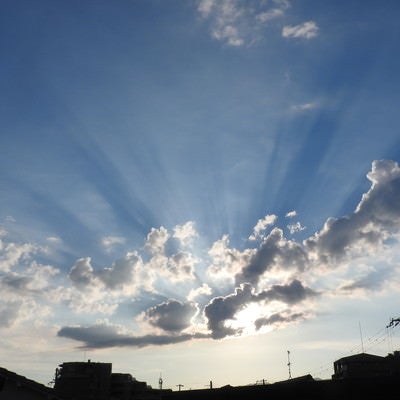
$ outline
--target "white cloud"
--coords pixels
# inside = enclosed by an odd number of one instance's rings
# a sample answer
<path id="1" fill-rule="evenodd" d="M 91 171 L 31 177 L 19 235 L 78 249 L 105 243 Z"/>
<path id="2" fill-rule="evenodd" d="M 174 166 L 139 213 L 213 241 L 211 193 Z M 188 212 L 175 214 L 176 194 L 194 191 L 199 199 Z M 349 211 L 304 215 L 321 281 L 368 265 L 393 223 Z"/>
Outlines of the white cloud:
<path id="1" fill-rule="evenodd" d="M 62 239 L 58 237 L 54 236 L 50 236 L 46 238 L 47 241 L 51 243 L 61 243 L 62 241 Z"/>
<path id="2" fill-rule="evenodd" d="M 126 241 L 127 240 L 123 237 L 117 236 L 108 236 L 103 238 L 102 237 L 101 243 L 104 248 L 107 252 L 111 252 L 116 245 L 121 245 L 125 243 Z"/>
<path id="3" fill-rule="evenodd" d="M 292 26 L 284 26 L 282 32 L 282 36 L 288 38 L 299 38 L 310 39 L 315 37 L 319 34 L 319 29 L 317 25 L 314 21 L 308 21 L 298 25 Z"/>
<path id="4" fill-rule="evenodd" d="M 95 267 L 90 257 L 77 259 L 67 275 L 57 268 L 40 263 L 36 258 L 40 248 L 32 244 L 11 242 L 6 235 L 0 239 L 0 257 L 3 267 L 0 271 L 0 328 L 6 330 L 19 329 L 37 319 L 39 323 L 48 324 L 56 318 L 61 326 L 67 321 L 82 320 L 82 313 L 88 320 L 88 326 L 65 326 L 59 329 L 58 336 L 77 340 L 90 347 L 137 346 L 170 344 L 202 338 L 222 339 L 227 336 L 250 333 L 243 324 L 250 324 L 254 333 L 261 329 L 266 330 L 311 318 L 322 297 L 328 297 L 332 303 L 340 296 L 360 296 L 373 291 L 391 290 L 398 291 L 400 279 L 398 268 L 400 257 L 398 250 L 400 231 L 400 167 L 395 161 L 380 160 L 373 162 L 371 170 L 367 175 L 371 185 L 353 212 L 339 218 L 328 218 L 320 231 L 301 242 L 288 239 L 281 229 L 275 228 L 263 235 L 264 230 L 276 222 L 276 215 L 269 215 L 259 220 L 253 230 L 253 235 L 262 236 L 262 240 L 251 248 L 237 248 L 230 246 L 228 234 L 216 241 L 201 253 L 195 241 L 199 238 L 192 222 L 176 226 L 171 236 L 165 228 L 152 229 L 147 237 L 144 248 L 133 251 L 101 268 Z M 94 318 L 104 314 L 121 321 L 128 308 L 131 313 L 125 327 L 118 327 L 111 323 L 93 323 Z M 129 332 L 130 323 L 136 324 L 138 315 L 146 322 L 136 336 Z M 300 222 L 287 225 L 292 233 L 304 229 Z M 178 248 L 171 254 L 177 243 L 186 247 L 190 242 L 193 247 Z M 298 214 L 291 210 L 285 217 L 292 218 Z M 150 255 L 142 256 L 149 249 Z"/>
<path id="5" fill-rule="evenodd" d="M 17 264 L 22 262 L 23 263 L 30 259 L 30 258 L 40 250 L 44 250 L 39 247 L 35 245 L 28 243 L 22 243 L 22 244 L 11 242 L 1 239 L 0 240 L 0 271 L 7 272 Z"/>
<path id="6" fill-rule="evenodd" d="M 291 110 L 292 110 L 296 112 L 304 112 L 315 109 L 317 107 L 317 103 L 313 102 L 308 102 L 310 103 L 306 103 L 294 105 L 291 106 Z"/>
<path id="7" fill-rule="evenodd" d="M 249 240 L 256 240 L 262 237 L 262 233 L 270 226 L 276 223 L 277 217 L 277 216 L 272 214 L 270 215 L 266 215 L 263 219 L 259 219 L 256 225 L 253 229 L 253 233 L 250 237 L 249 235 Z"/>
<path id="8" fill-rule="evenodd" d="M 207 283 L 203 283 L 201 286 L 195 289 L 191 289 L 187 297 L 188 301 L 192 301 L 196 299 L 201 296 L 209 296 L 212 294 L 212 290 L 210 286 Z"/>
<path id="9" fill-rule="evenodd" d="M 170 236 L 166 228 L 162 227 L 157 229 L 153 227 L 150 232 L 147 236 L 145 247 L 150 253 L 155 254 L 163 254 L 165 249 L 165 245 L 168 240 Z"/>
<path id="10" fill-rule="evenodd" d="M 198 235 L 193 221 L 190 221 L 182 225 L 178 225 L 174 227 L 173 232 L 174 230 L 173 237 L 177 239 L 178 239 L 183 246 L 189 246 L 192 244 L 194 237 L 195 239 Z"/>
<path id="11" fill-rule="evenodd" d="M 201 0 L 197 8 L 203 19 L 209 22 L 212 37 L 225 43 L 231 46 L 242 46 L 258 40 L 261 30 L 267 23 L 284 15 L 285 11 L 290 5 L 287 0 L 275 0 L 271 3 L 263 2 L 250 4 L 247 0 Z"/>
<path id="12" fill-rule="evenodd" d="M 302 226 L 300 222 L 299 221 L 295 223 L 287 225 L 287 227 L 289 230 L 291 234 L 293 234 L 297 232 L 302 231 L 306 229 L 306 227 Z"/>

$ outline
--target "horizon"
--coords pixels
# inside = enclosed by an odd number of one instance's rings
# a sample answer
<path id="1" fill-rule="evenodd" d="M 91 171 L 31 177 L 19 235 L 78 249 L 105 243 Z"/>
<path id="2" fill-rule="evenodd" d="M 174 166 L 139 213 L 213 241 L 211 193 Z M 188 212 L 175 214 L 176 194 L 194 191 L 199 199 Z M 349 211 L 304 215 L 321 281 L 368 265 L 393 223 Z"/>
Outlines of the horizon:
<path id="1" fill-rule="evenodd" d="M 217 388 L 229 384 L 237 387 L 264 379 L 269 382 L 286 380 L 289 350 L 292 375 L 326 379 L 331 376 L 335 359 L 364 350 L 381 356 L 400 349 L 398 326 L 387 327 L 392 318 L 399 318 L 400 282 L 400 140 L 398 119 L 400 58 L 398 51 L 400 4 L 394 0 L 379 4 L 372 0 L 323 3 L 317 0 L 129 0 L 85 2 L 5 0 L 0 18 L 2 67 L 0 190 L 0 322 L 2 367 L 42 383 L 50 382 L 58 363 L 88 359 L 113 363 L 114 372 L 126 372 L 156 388 L 161 373 L 167 387 L 201 388 L 212 380 Z"/>

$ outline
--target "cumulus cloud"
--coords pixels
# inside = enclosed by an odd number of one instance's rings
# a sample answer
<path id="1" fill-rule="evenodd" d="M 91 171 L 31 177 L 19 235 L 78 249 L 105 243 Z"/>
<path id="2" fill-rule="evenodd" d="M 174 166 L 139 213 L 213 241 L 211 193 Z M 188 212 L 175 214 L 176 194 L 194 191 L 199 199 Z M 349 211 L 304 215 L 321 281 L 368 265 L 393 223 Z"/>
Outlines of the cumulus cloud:
<path id="1" fill-rule="evenodd" d="M 255 295 L 255 299 L 260 300 L 265 300 L 269 302 L 274 301 L 279 301 L 288 304 L 293 304 L 298 303 L 308 298 L 316 296 L 318 294 L 313 290 L 304 286 L 299 280 L 295 279 L 290 284 L 282 285 L 277 284 L 272 286 L 270 289 L 262 291 L 259 294 Z"/>
<path id="2" fill-rule="evenodd" d="M 298 25 L 292 26 L 284 26 L 282 32 L 282 36 L 288 38 L 299 38 L 310 39 L 315 37 L 319 34 L 319 29 L 317 25 L 314 21 L 308 21 Z"/>
<path id="3" fill-rule="evenodd" d="M 81 258 L 76 261 L 74 265 L 70 270 L 69 277 L 73 283 L 75 285 L 79 288 L 83 289 L 88 286 L 92 284 L 95 280 L 94 270 L 91 264 L 91 260 L 90 256 L 85 258 Z"/>
<path id="4" fill-rule="evenodd" d="M 135 252 L 129 252 L 125 257 L 115 261 L 110 268 L 104 268 L 96 271 L 91 264 L 91 258 L 89 257 L 78 259 L 70 270 L 69 277 L 75 286 L 80 289 L 84 289 L 91 286 L 97 286 L 102 283 L 107 289 L 115 289 L 129 284 L 133 281 L 136 268 L 141 265 L 142 261 L 140 256 Z"/>
<path id="5" fill-rule="evenodd" d="M 173 237 L 179 240 L 181 244 L 181 245 L 186 247 L 191 245 L 194 238 L 195 238 L 199 235 L 198 234 L 195 228 L 193 220 L 188 222 L 182 225 L 178 225 L 174 227 L 174 230 Z"/>
<path id="6" fill-rule="evenodd" d="M 169 300 L 157 305 L 145 311 L 144 315 L 148 322 L 155 327 L 160 328 L 165 331 L 172 332 L 179 332 L 189 327 L 192 319 L 198 311 L 197 306 L 191 302 L 181 302 L 174 299 Z"/>
<path id="7" fill-rule="evenodd" d="M 367 178 L 372 182 L 371 188 L 362 198 L 356 209 L 352 214 L 339 218 L 329 218 L 324 225 L 323 229 L 305 241 L 305 246 L 308 252 L 315 262 L 319 262 L 326 265 L 334 264 L 351 254 L 371 252 L 382 246 L 384 241 L 394 233 L 399 231 L 400 223 L 400 169 L 397 163 L 392 161 L 373 161 L 372 170 L 367 174 Z"/>
<path id="8" fill-rule="evenodd" d="M 188 301 L 192 301 L 202 296 L 209 296 L 212 294 L 212 290 L 210 286 L 207 283 L 203 283 L 200 287 L 193 289 L 191 289 L 187 297 Z"/>
<path id="9" fill-rule="evenodd" d="M 72 314 L 87 313 L 88 318 L 93 318 L 92 314 L 105 314 L 121 318 L 119 305 L 131 302 L 135 311 L 136 322 L 143 322 L 140 332 L 133 334 L 122 327 L 103 322 L 85 326 L 65 326 L 59 330 L 58 336 L 80 341 L 86 347 L 140 346 L 170 344 L 202 338 L 216 339 L 255 332 L 265 327 L 282 327 L 314 316 L 310 311 L 323 296 L 359 296 L 370 290 L 381 290 L 394 276 L 398 280 L 397 272 L 398 256 L 393 249 L 397 246 L 400 233 L 400 167 L 395 161 L 373 161 L 371 170 L 367 175 L 371 185 L 353 212 L 339 218 L 328 218 L 320 231 L 301 242 L 286 238 L 282 230 L 275 226 L 267 235 L 263 232 L 276 221 L 275 215 L 268 215 L 257 222 L 252 233 L 260 239 L 252 248 L 235 248 L 230 245 L 229 236 L 225 235 L 195 256 L 191 246 L 198 237 L 192 222 L 176 226 L 170 233 L 164 228 L 152 229 L 146 239 L 144 247 L 110 263 L 108 267 L 95 268 L 90 257 L 76 259 L 65 281 L 57 268 L 34 261 L 34 256 L 41 250 L 38 246 L 11 242 L 5 232 L 0 241 L 0 292 L 0 327 L 5 330 L 36 317 L 46 319 L 50 312 L 49 305 L 67 306 Z M 288 227 L 294 233 L 304 227 L 295 222 Z M 143 301 L 136 298 L 150 294 L 152 301 Z M 392 249 L 391 259 L 384 257 L 386 249 Z M 291 210 L 285 217 L 294 219 L 296 212 Z"/>
<path id="10" fill-rule="evenodd" d="M 147 236 L 147 241 L 146 239 L 145 247 L 150 253 L 155 254 L 164 254 L 166 244 L 170 236 L 166 228 L 162 227 L 157 229 L 153 227 L 150 232 Z"/>
<path id="11" fill-rule="evenodd" d="M 251 3 L 246 0 L 201 0 L 198 5 L 198 10 L 204 20 L 208 21 L 213 38 L 221 41 L 230 46 L 242 46 L 258 40 L 261 31 L 265 25 L 278 18 L 283 16 L 286 10 L 289 6 L 289 0 L 275 0 L 271 3 L 264 2 L 256 3 Z"/>
<path id="12" fill-rule="evenodd" d="M 243 284 L 238 288 L 236 288 L 234 293 L 224 297 L 220 296 L 211 300 L 204 310 L 204 314 L 208 322 L 208 328 L 211 332 L 211 336 L 215 339 L 220 339 L 229 336 L 240 334 L 243 328 L 234 328 L 226 323 L 230 320 L 234 320 L 236 315 L 250 303 L 268 303 L 274 301 L 278 301 L 285 304 L 294 305 L 312 297 L 316 296 L 316 292 L 309 288 L 303 286 L 301 282 L 294 279 L 291 283 L 284 285 L 274 285 L 266 290 L 256 293 L 253 286 L 248 283 Z"/>
<path id="13" fill-rule="evenodd" d="M 283 236 L 283 231 L 278 228 L 274 228 L 268 236 L 264 240 L 260 247 L 252 256 L 249 263 L 236 275 L 236 280 L 237 284 L 244 282 L 248 282 L 256 285 L 261 276 L 266 272 L 276 268 L 288 269 L 292 268 L 300 270 L 304 269 L 307 263 L 307 255 L 302 246 L 296 242 L 288 240 Z"/>
<path id="14" fill-rule="evenodd" d="M 204 314 L 208 321 L 208 328 L 211 332 L 211 336 L 215 339 L 220 339 L 226 336 L 234 335 L 240 333 L 240 329 L 236 329 L 226 326 L 226 321 L 231 319 L 251 301 L 253 297 L 253 287 L 249 284 L 244 284 L 240 287 L 235 289 L 234 293 L 225 297 L 216 297 L 205 307 Z"/>
<path id="15" fill-rule="evenodd" d="M 242 270 L 250 261 L 255 251 L 251 249 L 245 249 L 244 251 L 240 251 L 237 249 L 229 247 L 229 239 L 228 235 L 224 235 L 221 239 L 213 243 L 208 253 L 211 258 L 212 264 L 208 267 L 207 274 L 215 280 L 221 278 L 227 280 L 229 283 L 234 281 L 234 276 Z"/>
<path id="16" fill-rule="evenodd" d="M 259 219 L 256 225 L 253 229 L 253 233 L 249 238 L 249 240 L 257 240 L 257 239 L 262 237 L 262 234 L 267 228 L 275 223 L 277 219 L 277 216 L 272 214 L 273 215 L 266 215 L 263 219 Z"/>
<path id="17" fill-rule="evenodd" d="M 29 243 L 23 243 L 21 244 L 13 242 L 10 242 L 0 238 L 0 271 L 6 272 L 11 270 L 16 264 L 21 262 L 25 262 L 41 250 L 40 247 Z"/>

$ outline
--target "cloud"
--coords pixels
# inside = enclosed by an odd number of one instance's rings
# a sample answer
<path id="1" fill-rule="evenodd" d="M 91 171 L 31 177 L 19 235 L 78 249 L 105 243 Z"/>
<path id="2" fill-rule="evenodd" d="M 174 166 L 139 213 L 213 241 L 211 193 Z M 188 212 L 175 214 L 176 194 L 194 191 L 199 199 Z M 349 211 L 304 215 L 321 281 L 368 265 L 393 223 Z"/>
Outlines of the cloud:
<path id="1" fill-rule="evenodd" d="M 62 243 L 62 239 L 59 237 L 54 236 L 50 236 L 46 238 L 47 241 L 51 243 Z"/>
<path id="2" fill-rule="evenodd" d="M 113 290 L 131 284 L 134 280 L 136 269 L 141 266 L 142 262 L 141 257 L 135 252 L 130 252 L 124 257 L 115 261 L 110 268 L 104 268 L 96 271 L 91 264 L 91 258 L 89 257 L 78 259 L 70 270 L 69 277 L 75 286 L 79 289 L 84 289 L 92 286 L 94 287 L 102 284 L 105 288 Z"/>
<path id="3" fill-rule="evenodd" d="M 348 292 L 352 292 L 360 290 L 378 290 L 382 288 L 385 281 L 390 278 L 392 274 L 390 270 L 386 268 L 381 268 L 377 270 L 375 268 L 367 274 L 363 276 L 349 281 L 342 285 L 339 289 L 341 291 Z"/>
<path id="4" fill-rule="evenodd" d="M 150 335 L 136 336 L 123 332 L 120 327 L 113 325 L 102 323 L 86 327 L 75 326 L 71 327 L 62 327 L 58 332 L 56 336 L 63 337 L 82 342 L 83 344 L 82 348 L 99 348 L 122 347 L 128 346 L 133 347 L 142 347 L 152 345 L 158 345 L 156 346 L 180 343 L 194 339 L 206 338 L 209 336 L 202 334 L 191 334 L 169 335 Z"/>
<path id="5" fill-rule="evenodd" d="M 167 242 L 170 236 L 168 232 L 164 227 L 157 228 L 152 228 L 150 232 L 147 236 L 147 241 L 146 239 L 145 247 L 150 253 L 155 254 L 164 254 L 165 249 L 165 245 Z"/>
<path id="6" fill-rule="evenodd" d="M 191 302 L 181 302 L 177 300 L 171 299 L 167 301 L 150 308 L 144 312 L 145 317 L 150 324 L 165 331 L 172 332 L 179 332 L 189 327 L 191 323 L 191 319 L 195 316 L 198 311 L 197 306 Z"/>
<path id="7" fill-rule="evenodd" d="M 244 251 L 240 251 L 234 248 L 229 248 L 229 239 L 228 235 L 224 235 L 221 239 L 214 242 L 208 252 L 208 253 L 211 258 L 211 264 L 207 270 L 207 274 L 212 280 L 223 279 L 230 283 L 234 281 L 234 276 L 240 272 L 250 261 L 256 250 L 250 249 L 245 249 Z"/>
<path id="8" fill-rule="evenodd" d="M 400 169 L 397 163 L 392 161 L 373 161 L 372 170 L 367 174 L 367 178 L 372 182 L 371 188 L 363 196 L 355 211 L 350 215 L 339 218 L 329 218 L 324 225 L 323 229 L 305 241 L 305 246 L 313 261 L 328 265 L 333 265 L 348 256 L 368 253 L 372 254 L 374 250 L 382 247 L 384 241 L 400 229 Z"/>
<path id="9" fill-rule="evenodd" d="M 260 247 L 252 256 L 249 263 L 236 275 L 236 283 L 239 284 L 245 282 L 256 284 L 264 273 L 274 268 L 291 269 L 303 270 L 307 264 L 307 254 L 301 245 L 296 242 L 288 240 L 284 238 L 282 230 L 278 228 L 274 228 L 268 236 L 264 240 Z"/>
<path id="10" fill-rule="evenodd" d="M 198 234 L 195 228 L 193 220 L 188 222 L 182 225 L 178 225 L 174 227 L 174 230 L 173 237 L 179 240 L 181 244 L 181 245 L 186 247 L 191 245 L 193 241 L 193 239 L 197 237 L 199 235 Z"/>
<path id="11" fill-rule="evenodd" d="M 301 313 L 294 313 L 287 312 L 283 313 L 275 313 L 267 317 L 258 318 L 255 322 L 255 326 L 257 331 L 260 330 L 263 326 L 268 325 L 280 325 L 294 322 L 305 318 L 306 317 L 305 313 L 299 312 Z"/>
<path id="12" fill-rule="evenodd" d="M 191 289 L 187 297 L 188 301 L 192 301 L 202 296 L 209 296 L 212 294 L 212 290 L 210 286 L 207 283 L 203 283 L 202 286 L 199 287 L 195 289 Z"/>
<path id="13" fill-rule="evenodd" d="M 277 216 L 272 214 L 273 215 L 266 215 L 263 219 L 259 219 L 256 225 L 253 229 L 253 233 L 249 238 L 249 240 L 257 240 L 257 239 L 262 237 L 262 233 L 266 230 L 267 227 L 272 225 L 275 224 L 276 220 L 277 220 Z"/>
<path id="14" fill-rule="evenodd" d="M 201 0 L 197 8 L 203 19 L 209 23 L 211 34 L 213 38 L 223 42 L 228 45 L 237 47 L 249 44 L 259 39 L 260 32 L 267 24 L 276 19 L 282 17 L 289 6 L 289 1 L 285 0 L 275 0 L 271 3 L 264 2 L 254 3 L 247 0 Z"/>
<path id="15" fill-rule="evenodd" d="M 303 112 L 311 110 L 316 108 L 317 107 L 317 103 L 315 102 L 311 102 L 307 103 L 293 105 L 291 106 L 291 110 L 297 112 Z"/>
<path id="16" fill-rule="evenodd" d="M 195 266 L 197 261 L 195 257 L 191 253 L 183 252 L 179 252 L 169 257 L 168 269 L 168 273 L 172 275 L 174 280 L 178 281 L 190 279 L 194 279 L 194 274 Z"/>
<path id="17" fill-rule="evenodd" d="M 163 227 L 151 229 L 145 241 L 145 245 L 110 263 L 108 267 L 95 268 L 90 257 L 77 259 L 66 277 L 56 267 L 41 264 L 35 259 L 42 249 L 30 243 L 14 243 L 5 232 L 0 241 L 0 293 L 0 328 L 7 329 L 31 324 L 33 319 L 53 323 L 53 318 L 66 313 L 68 320 L 88 318 L 88 326 L 65 326 L 59 330 L 58 336 L 80 341 L 84 347 L 142 346 L 170 344 L 205 338 L 218 340 L 230 336 L 255 333 L 262 328 L 285 326 L 314 316 L 310 310 L 318 306 L 321 298 L 329 295 L 332 301 L 337 296 L 362 296 L 366 291 L 387 289 L 387 282 L 394 282 L 391 291 L 398 283 L 398 246 L 400 234 L 400 167 L 395 161 L 374 161 L 367 177 L 371 184 L 353 212 L 339 218 L 328 218 L 322 228 L 313 235 L 302 241 L 289 240 L 280 228 L 275 227 L 267 234 L 262 232 L 276 222 L 276 216 L 268 215 L 257 222 L 252 233 L 261 239 L 250 248 L 231 247 L 228 234 L 203 249 L 192 222 L 176 226 L 170 233 Z M 124 327 L 104 322 L 93 323 L 96 317 L 107 315 L 116 320 L 124 317 L 123 311 L 127 304 L 131 304 L 131 317 L 146 324 L 139 324 L 141 330 L 133 334 Z M 292 233 L 304 227 L 298 223 L 291 223 Z M 294 219 L 296 211 L 290 211 L 285 217 Z"/>
<path id="18" fill-rule="evenodd" d="M 29 243 L 25 243 L 21 244 L 7 241 L 0 238 L 0 271 L 6 272 L 11 270 L 15 266 L 19 263 L 24 263 L 30 259 L 34 255 L 43 249 L 38 246 Z"/>
<path id="19" fill-rule="evenodd" d="M 259 294 L 255 295 L 255 299 L 260 300 L 265 300 L 269 302 L 274 301 L 279 301 L 288 304 L 295 304 L 301 302 L 307 298 L 311 298 L 317 295 L 315 291 L 309 288 L 304 287 L 302 283 L 296 279 L 289 284 L 283 285 L 273 285 L 270 289 L 262 291 Z"/>
<path id="20" fill-rule="evenodd" d="M 81 258 L 76 261 L 74 265 L 70 270 L 69 277 L 74 284 L 79 288 L 83 289 L 88 286 L 93 284 L 96 278 L 95 277 L 94 270 L 91 264 L 91 260 L 90 256 L 85 258 Z"/>
<path id="21" fill-rule="evenodd" d="M 16 320 L 18 319 L 22 303 L 21 301 L 12 301 L 8 302 L 0 302 L 0 327 L 5 328 L 7 328 L 13 325 Z"/>
<path id="22" fill-rule="evenodd" d="M 294 279 L 291 283 L 284 285 L 273 285 L 268 290 L 264 290 L 256 294 L 252 285 L 248 283 L 243 284 L 238 288 L 236 288 L 234 293 L 223 297 L 217 297 L 211 300 L 204 310 L 204 314 L 208 322 L 207 326 L 211 333 L 212 338 L 219 339 L 229 336 L 240 334 L 243 328 L 235 328 L 227 325 L 227 321 L 234 320 L 236 315 L 250 303 L 268 303 L 274 301 L 278 301 L 285 304 L 294 305 L 307 299 L 315 297 L 317 293 L 311 289 L 303 286 L 301 282 Z"/>
<path id="23" fill-rule="evenodd" d="M 282 36 L 288 38 L 299 38 L 310 39 L 315 37 L 319 34 L 319 29 L 317 25 L 314 21 L 308 21 L 298 25 L 292 26 L 284 26 L 282 32 Z"/>
<path id="24" fill-rule="evenodd" d="M 122 237 L 118 236 L 109 236 L 102 238 L 101 243 L 106 252 L 111 252 L 116 245 L 121 245 L 125 243 L 126 241 L 126 239 Z"/>
<path id="25" fill-rule="evenodd" d="M 249 284 L 244 284 L 237 288 L 236 288 L 234 293 L 225 297 L 216 297 L 205 307 L 204 314 L 208 321 L 208 328 L 211 332 L 211 336 L 215 339 L 220 339 L 224 337 L 234 335 L 240 333 L 240 329 L 234 329 L 225 325 L 226 321 L 234 318 L 235 314 L 244 308 L 253 298 L 253 287 Z"/>
<path id="26" fill-rule="evenodd" d="M 298 232 L 302 231 L 306 229 L 306 227 L 302 226 L 300 222 L 295 222 L 297 223 L 287 225 L 287 229 L 288 228 L 290 233 L 293 234 L 297 232 Z"/>

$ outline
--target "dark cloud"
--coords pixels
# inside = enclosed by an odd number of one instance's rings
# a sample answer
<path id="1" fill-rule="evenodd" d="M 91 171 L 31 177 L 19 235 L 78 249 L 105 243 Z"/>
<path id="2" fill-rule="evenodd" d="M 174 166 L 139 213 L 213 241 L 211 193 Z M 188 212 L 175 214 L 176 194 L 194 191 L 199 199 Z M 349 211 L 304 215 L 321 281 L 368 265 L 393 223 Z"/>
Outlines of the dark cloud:
<path id="1" fill-rule="evenodd" d="M 145 315 L 149 322 L 154 326 L 169 332 L 178 332 L 183 330 L 190 326 L 191 319 L 198 311 L 198 310 L 195 304 L 191 302 L 185 302 L 185 303 L 172 299 L 157 305 L 145 311 Z"/>
<path id="2" fill-rule="evenodd" d="M 277 266 L 284 269 L 292 268 L 303 269 L 307 261 L 307 256 L 301 245 L 293 241 L 288 240 L 284 238 L 282 230 L 278 228 L 274 228 L 264 241 L 261 246 L 253 256 L 249 262 L 236 277 L 236 283 L 238 284 L 246 282 L 256 284 L 261 276 L 266 272 Z"/>
<path id="3" fill-rule="evenodd" d="M 91 265 L 91 260 L 88 256 L 87 258 L 81 258 L 76 261 L 74 265 L 70 270 L 69 277 L 75 286 L 81 289 L 83 289 L 92 283 L 94 279 L 94 271 Z"/>
<path id="4" fill-rule="evenodd" d="M 234 293 L 224 297 L 216 297 L 205 307 L 204 314 L 208 321 L 208 327 L 211 332 L 211 336 L 215 339 L 220 339 L 226 336 L 234 335 L 241 332 L 241 328 L 235 329 L 225 326 L 226 321 L 234 319 L 236 314 L 243 309 L 250 303 L 259 302 L 264 302 L 279 301 L 291 305 L 299 303 L 308 298 L 316 296 L 316 292 L 303 286 L 301 282 L 297 280 L 293 280 L 290 284 L 284 285 L 274 285 L 269 289 L 256 294 L 254 292 L 254 288 L 249 284 L 242 284 L 241 287 L 236 289 Z"/>
<path id="5" fill-rule="evenodd" d="M 128 253 L 125 257 L 114 262 L 111 268 L 105 268 L 97 272 L 97 275 L 101 281 L 105 284 L 106 287 L 112 289 L 123 286 L 124 284 L 128 284 L 133 281 L 133 276 L 135 265 L 141 261 L 140 257 L 135 253 Z"/>
<path id="6" fill-rule="evenodd" d="M 260 330 L 262 326 L 269 325 L 274 325 L 293 322 L 297 320 L 302 319 L 305 317 L 305 313 L 294 313 L 292 314 L 277 313 L 273 314 L 268 317 L 260 318 L 255 321 L 256 330 Z"/>
<path id="7" fill-rule="evenodd" d="M 385 267 L 384 269 L 376 270 L 370 272 L 364 276 L 360 278 L 354 280 L 344 285 L 340 289 L 341 291 L 352 292 L 359 289 L 372 290 L 377 290 L 381 289 L 385 281 L 390 278 L 391 271 Z"/>
<path id="8" fill-rule="evenodd" d="M 194 268 L 195 260 L 192 254 L 185 252 L 180 251 L 168 258 L 168 272 L 175 276 L 179 279 L 190 278 L 194 278 Z"/>
<path id="9" fill-rule="evenodd" d="M 328 219 L 321 231 L 304 242 L 308 251 L 314 254 L 318 261 L 328 264 L 337 262 L 350 252 L 357 249 L 367 251 L 381 244 L 392 233 L 398 231 L 400 224 L 400 168 L 396 162 L 384 160 L 385 161 L 373 161 L 372 170 L 366 175 L 372 184 L 368 192 L 364 194 L 356 209 L 351 215 L 337 219 L 333 218 Z"/>
<path id="10" fill-rule="evenodd" d="M 29 291 L 28 286 L 31 281 L 31 278 L 13 273 L 12 273 L 2 276 L 0 282 L 3 287 L 13 291 L 13 292 L 24 293 L 28 291 Z"/>
<path id="11" fill-rule="evenodd" d="M 243 284 L 240 288 L 236 288 L 234 293 L 225 297 L 217 297 L 211 300 L 211 302 L 205 307 L 204 314 L 208 321 L 208 327 L 211 332 L 212 337 L 215 339 L 219 339 L 229 335 L 233 335 L 240 332 L 240 331 L 225 326 L 225 321 L 229 319 L 233 319 L 236 313 L 245 307 L 245 305 L 251 301 L 253 296 L 252 294 L 253 288 L 250 284 Z"/>
<path id="12" fill-rule="evenodd" d="M 83 348 L 99 348 L 120 347 L 124 347 L 128 346 L 133 347 L 142 347 L 150 345 L 165 345 L 179 343 L 195 339 L 206 338 L 210 336 L 201 334 L 161 335 L 151 335 L 135 336 L 119 333 L 117 328 L 115 326 L 102 324 L 88 327 L 64 327 L 59 330 L 57 334 L 59 337 L 63 337 L 79 341 L 83 343 Z"/>
<path id="13" fill-rule="evenodd" d="M 261 292 L 255 296 L 255 299 L 262 300 L 267 300 L 268 302 L 276 300 L 288 304 L 295 304 L 300 302 L 308 298 L 313 297 L 317 295 L 317 293 L 311 289 L 303 286 L 303 284 L 298 280 L 293 280 L 290 284 L 286 285 L 274 285 L 269 289 Z"/>
<path id="14" fill-rule="evenodd" d="M 91 264 L 91 261 L 90 257 L 78 259 L 70 270 L 69 277 L 75 286 L 80 289 L 83 289 L 91 285 L 95 285 L 102 283 L 109 289 L 114 289 L 122 286 L 131 283 L 133 279 L 134 271 L 135 266 L 142 260 L 136 253 L 128 253 L 125 257 L 115 261 L 110 268 L 106 268 L 99 270 L 94 270 Z"/>
<path id="15" fill-rule="evenodd" d="M 18 301 L 9 301 L 1 303 L 0 304 L 0 327 L 5 328 L 10 327 L 18 318 L 19 314 L 22 304 L 22 302 Z"/>

